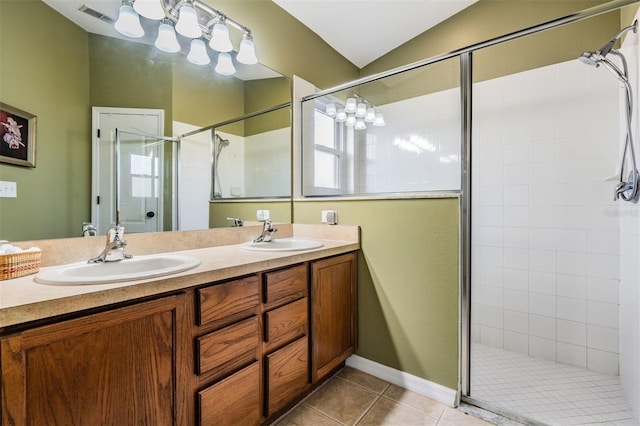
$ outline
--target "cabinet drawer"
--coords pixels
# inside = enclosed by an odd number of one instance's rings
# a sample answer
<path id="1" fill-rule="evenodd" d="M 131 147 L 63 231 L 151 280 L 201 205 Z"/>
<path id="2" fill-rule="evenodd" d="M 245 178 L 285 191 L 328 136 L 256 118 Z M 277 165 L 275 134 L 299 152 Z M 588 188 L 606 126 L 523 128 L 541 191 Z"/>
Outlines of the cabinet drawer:
<path id="1" fill-rule="evenodd" d="M 272 306 L 277 305 L 301 298 L 306 296 L 307 290 L 307 265 L 300 265 L 293 267 L 271 272 L 265 274 L 264 304 Z"/>
<path id="2" fill-rule="evenodd" d="M 265 334 L 264 339 L 267 351 L 282 345 L 299 337 L 307 334 L 308 314 L 308 299 L 304 298 L 275 309 L 269 312 L 265 313 Z"/>
<path id="3" fill-rule="evenodd" d="M 259 289 L 259 280 L 257 276 L 253 276 L 209 287 L 198 290 L 198 313 L 199 325 L 214 322 L 229 323 L 256 314 L 260 302 Z"/>
<path id="4" fill-rule="evenodd" d="M 258 425 L 261 419 L 260 406 L 260 376 L 259 363 L 255 362 L 246 368 L 219 382 L 199 392 L 198 399 L 201 425 Z"/>
<path id="5" fill-rule="evenodd" d="M 308 365 L 308 338 L 305 336 L 271 354 L 266 356 L 266 372 L 267 376 L 266 403 L 267 416 L 276 412 L 282 408 L 288 403 L 293 401 L 301 392 L 307 388 L 309 382 Z"/>
<path id="6" fill-rule="evenodd" d="M 200 337 L 196 339 L 197 353 L 198 357 L 197 362 L 197 373 L 201 374 L 205 372 L 222 366 L 227 363 L 233 361 L 234 365 L 241 365 L 258 359 L 258 354 L 257 352 L 260 340 L 258 318 L 259 317 L 255 316 L 246 320 Z"/>

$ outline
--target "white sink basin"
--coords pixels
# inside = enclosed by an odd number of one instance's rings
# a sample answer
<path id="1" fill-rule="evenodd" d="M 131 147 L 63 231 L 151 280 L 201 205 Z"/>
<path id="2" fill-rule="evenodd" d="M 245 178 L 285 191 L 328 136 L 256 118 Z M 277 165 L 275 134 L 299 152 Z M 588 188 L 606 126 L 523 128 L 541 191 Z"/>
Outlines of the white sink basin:
<path id="1" fill-rule="evenodd" d="M 325 245 L 321 242 L 313 240 L 290 238 L 282 238 L 284 239 L 279 239 L 269 242 L 248 242 L 240 245 L 241 249 L 256 251 L 299 251 L 320 248 Z"/>
<path id="2" fill-rule="evenodd" d="M 40 272 L 35 276 L 35 281 L 43 284 L 66 285 L 78 285 L 111 283 L 144 279 L 169 275 L 192 269 L 200 264 L 200 260 L 190 256 L 170 254 L 166 255 L 156 255 L 135 257 L 114 262 L 92 263 L 81 262 L 47 269 Z"/>

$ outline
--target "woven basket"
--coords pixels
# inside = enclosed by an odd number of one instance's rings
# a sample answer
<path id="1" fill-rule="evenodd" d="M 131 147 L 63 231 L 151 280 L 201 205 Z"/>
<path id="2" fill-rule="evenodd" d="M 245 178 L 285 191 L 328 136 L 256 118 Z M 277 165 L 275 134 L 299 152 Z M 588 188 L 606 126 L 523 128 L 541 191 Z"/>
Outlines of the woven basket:
<path id="1" fill-rule="evenodd" d="M 36 273 L 39 271 L 41 263 L 41 251 L 29 251 L 14 254 L 0 255 L 0 280 L 6 280 L 20 277 Z"/>

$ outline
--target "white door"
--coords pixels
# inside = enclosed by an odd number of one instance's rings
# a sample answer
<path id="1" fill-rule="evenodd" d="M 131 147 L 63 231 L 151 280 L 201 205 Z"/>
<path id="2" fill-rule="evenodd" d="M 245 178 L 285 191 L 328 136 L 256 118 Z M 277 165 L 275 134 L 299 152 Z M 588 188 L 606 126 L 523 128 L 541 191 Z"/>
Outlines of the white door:
<path id="1" fill-rule="evenodd" d="M 120 171 L 119 187 L 120 223 L 128 233 L 162 231 L 163 221 L 163 191 L 164 185 L 163 162 L 164 144 L 152 138 L 141 137 L 132 133 L 141 133 L 155 135 L 162 135 L 164 130 L 164 111 L 156 109 L 142 109 L 93 107 L 93 118 L 92 221 L 97 226 L 99 235 L 105 235 L 107 229 L 116 224 L 116 160 L 118 156 Z M 116 128 L 120 136 L 120 154 L 116 156 Z"/>

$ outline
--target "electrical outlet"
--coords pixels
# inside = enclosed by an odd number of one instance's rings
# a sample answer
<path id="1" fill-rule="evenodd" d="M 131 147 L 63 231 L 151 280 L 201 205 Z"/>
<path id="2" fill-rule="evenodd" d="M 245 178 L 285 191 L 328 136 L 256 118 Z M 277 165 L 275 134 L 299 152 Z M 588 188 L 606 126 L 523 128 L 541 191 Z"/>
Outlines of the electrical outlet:
<path id="1" fill-rule="evenodd" d="M 337 224 L 338 218 L 338 214 L 336 210 L 323 210 L 322 213 L 322 223 L 326 223 L 332 225 L 333 225 Z"/>
<path id="2" fill-rule="evenodd" d="M 269 219 L 270 219 L 270 211 L 268 210 L 257 210 L 256 216 L 258 221 L 263 221 Z"/>
<path id="3" fill-rule="evenodd" d="M 17 184 L 16 182 L 4 181 L 0 181 L 0 197 L 11 198 L 17 198 Z"/>

